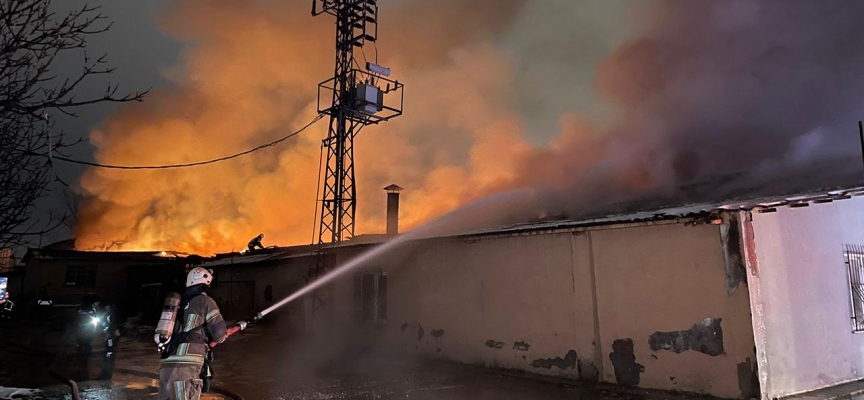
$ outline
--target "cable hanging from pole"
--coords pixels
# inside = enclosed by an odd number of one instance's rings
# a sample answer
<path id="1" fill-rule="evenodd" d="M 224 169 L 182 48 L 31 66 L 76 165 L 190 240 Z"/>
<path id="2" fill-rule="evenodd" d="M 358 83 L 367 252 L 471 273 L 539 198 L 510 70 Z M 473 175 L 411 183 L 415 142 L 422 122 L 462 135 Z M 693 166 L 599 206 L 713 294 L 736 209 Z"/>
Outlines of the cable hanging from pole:
<path id="1" fill-rule="evenodd" d="M 206 165 L 237 158 L 257 151 L 265 148 L 274 146 L 284 141 L 301 133 L 322 119 L 326 115 L 321 113 L 314 118 L 300 129 L 269 143 L 263 144 L 248 150 L 230 155 L 204 161 L 177 164 L 157 165 L 141 165 L 137 166 L 121 165 L 112 165 L 73 159 L 61 156 L 48 154 L 38 154 L 38 155 L 47 157 L 66 162 L 94 167 L 110 169 L 135 170 L 174 169 Z"/>

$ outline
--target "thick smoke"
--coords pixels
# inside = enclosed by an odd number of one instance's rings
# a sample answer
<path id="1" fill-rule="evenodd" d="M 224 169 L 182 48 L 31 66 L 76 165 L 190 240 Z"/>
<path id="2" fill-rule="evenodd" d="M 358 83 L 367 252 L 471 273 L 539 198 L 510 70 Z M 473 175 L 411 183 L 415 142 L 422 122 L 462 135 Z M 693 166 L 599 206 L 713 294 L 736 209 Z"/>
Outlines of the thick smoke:
<path id="1" fill-rule="evenodd" d="M 675 150 L 677 158 L 693 154 L 693 164 L 676 170 L 680 179 L 713 171 L 755 167 L 762 159 L 782 157 L 790 148 L 791 140 L 827 124 L 850 120 L 862 104 L 860 92 L 864 83 L 858 72 L 864 64 L 864 55 L 855 44 L 864 29 L 855 17 L 864 7 L 856 2 L 830 1 L 747 1 L 735 0 L 708 5 L 682 1 L 671 2 L 650 21 L 644 36 L 623 46 L 599 67 L 598 85 L 602 94 L 626 110 L 629 124 L 622 129 L 639 132 L 639 125 L 662 130 L 669 148 Z M 854 125 L 849 124 L 849 132 L 854 134 Z"/>
<path id="2" fill-rule="evenodd" d="M 855 19 L 864 6 L 849 1 L 728 1 L 720 2 L 658 1 L 633 3 L 628 10 L 630 36 L 596 65 L 596 95 L 612 108 L 612 123 L 586 115 L 582 102 L 564 106 L 553 141 L 538 147 L 525 138 L 536 127 L 535 102 L 525 103 L 526 88 L 525 70 L 552 71 L 568 82 L 560 64 L 585 49 L 586 54 L 610 47 L 609 39 L 547 35 L 556 46 L 530 46 L 530 54 L 521 54 L 508 38 L 518 37 L 529 11 L 542 1 L 412 1 L 382 2 L 381 53 L 369 46 L 359 55 L 392 67 L 401 81 L 407 82 L 405 117 L 365 130 L 357 139 L 358 234 L 383 230 L 383 187 L 393 182 L 405 187 L 403 220 L 408 228 L 491 192 L 514 187 L 534 187 L 540 194 L 529 215 L 598 212 L 612 204 L 636 199 L 719 200 L 742 193 L 791 190 L 783 185 L 765 186 L 759 182 L 794 173 L 821 160 L 853 155 L 856 148 L 854 121 L 864 83 L 857 75 L 864 69 L 864 55 L 856 45 L 864 29 Z M 167 31 L 189 45 L 182 67 L 170 71 L 176 87 L 158 90 L 145 104 L 124 108 L 93 134 L 99 161 L 118 164 L 176 163 L 225 154 L 278 137 L 306 123 L 314 114 L 315 85 L 332 69 L 332 22 L 309 18 L 306 2 L 263 0 L 245 2 L 180 0 L 163 21 Z M 177 171 L 133 172 L 90 170 L 81 183 L 88 196 L 78 229 L 79 247 L 85 248 L 120 239 L 128 240 L 127 249 L 168 248 L 206 253 L 236 249 L 260 231 L 277 244 L 306 243 L 311 237 L 320 138 L 324 136 L 324 123 L 281 148 L 219 165 Z M 549 96 L 564 98 L 567 91 L 556 87 Z M 698 182 L 720 182 L 699 187 Z"/>
<path id="3" fill-rule="evenodd" d="M 600 133 L 578 118 L 564 124 L 559 145 L 534 152 L 520 168 L 520 183 L 560 189 L 556 195 L 544 199 L 546 208 L 577 215 L 588 200 L 605 208 L 611 202 L 640 198 L 676 197 L 678 201 L 719 201 L 738 196 L 776 195 L 785 192 L 842 183 L 849 177 L 842 174 L 860 163 L 826 164 L 826 160 L 858 156 L 855 112 L 861 109 L 864 84 L 859 72 L 864 68 L 864 54 L 855 43 L 864 32 L 864 28 L 854 17 L 864 10 L 864 3 L 836 1 L 759 1 L 739 0 L 709 3 L 681 1 L 654 2 L 633 10 L 641 33 L 624 43 L 598 66 L 597 83 L 598 95 L 618 106 L 621 123 Z M 710 182 L 700 191 L 681 190 L 701 182 Z"/>

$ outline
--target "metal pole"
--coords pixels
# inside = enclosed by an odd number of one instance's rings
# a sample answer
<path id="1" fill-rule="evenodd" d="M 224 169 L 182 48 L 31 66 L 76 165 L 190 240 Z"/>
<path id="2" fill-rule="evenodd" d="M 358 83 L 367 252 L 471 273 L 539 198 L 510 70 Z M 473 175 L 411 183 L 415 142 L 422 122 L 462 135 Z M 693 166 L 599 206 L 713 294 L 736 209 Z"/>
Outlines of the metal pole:
<path id="1" fill-rule="evenodd" d="M 862 163 L 864 163 L 864 121 L 859 121 L 859 133 L 862 151 Z"/>

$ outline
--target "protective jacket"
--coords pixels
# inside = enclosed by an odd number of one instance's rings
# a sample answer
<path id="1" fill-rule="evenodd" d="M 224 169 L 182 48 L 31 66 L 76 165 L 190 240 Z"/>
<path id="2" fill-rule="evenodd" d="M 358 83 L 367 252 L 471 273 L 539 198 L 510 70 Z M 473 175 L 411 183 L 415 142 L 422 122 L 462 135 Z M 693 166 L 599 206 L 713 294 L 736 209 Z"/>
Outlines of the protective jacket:
<path id="1" fill-rule="evenodd" d="M 79 341 L 88 341 L 92 340 L 106 329 L 106 321 L 105 314 L 92 305 L 89 305 L 78 309 L 78 324 L 76 332 L 76 335 Z"/>
<path id="2" fill-rule="evenodd" d="M 203 366 L 211 342 L 221 343 L 226 339 L 227 328 L 216 302 L 205 293 L 206 285 L 195 285 L 187 289 L 183 296 L 173 334 L 167 350 L 160 361 L 160 368 L 165 367 L 187 365 Z"/>

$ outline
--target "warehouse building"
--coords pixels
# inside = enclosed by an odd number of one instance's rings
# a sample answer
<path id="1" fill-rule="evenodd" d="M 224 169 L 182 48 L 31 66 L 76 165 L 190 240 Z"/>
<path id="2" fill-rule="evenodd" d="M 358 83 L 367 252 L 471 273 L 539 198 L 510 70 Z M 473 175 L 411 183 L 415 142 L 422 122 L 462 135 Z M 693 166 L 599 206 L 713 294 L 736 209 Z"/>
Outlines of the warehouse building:
<path id="1" fill-rule="evenodd" d="M 396 354 L 416 355 L 553 376 L 649 388 L 703 393 L 726 398 L 776 398 L 861 379 L 864 363 L 864 321 L 864 199 L 856 197 L 864 191 L 854 188 L 785 197 L 771 197 L 721 204 L 703 204 L 584 220 L 565 220 L 516 225 L 457 235 L 414 240 L 362 267 L 318 293 L 318 299 L 290 305 L 283 312 L 293 315 L 295 322 L 315 320 L 369 327 Z M 243 304 L 243 312 L 260 309 L 305 285 L 307 274 L 323 256 L 329 265 L 338 265 L 381 243 L 385 237 L 378 236 L 318 249 L 310 245 L 275 249 L 262 254 L 238 255 L 203 264 L 216 270 L 217 287 L 246 287 L 233 303 Z"/>

